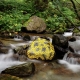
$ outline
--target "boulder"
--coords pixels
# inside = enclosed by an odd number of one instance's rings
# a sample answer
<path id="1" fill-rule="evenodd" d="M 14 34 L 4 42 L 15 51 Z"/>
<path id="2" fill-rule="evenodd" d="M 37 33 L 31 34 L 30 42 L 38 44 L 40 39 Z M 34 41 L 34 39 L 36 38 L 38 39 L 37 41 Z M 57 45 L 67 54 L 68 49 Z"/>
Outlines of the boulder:
<path id="1" fill-rule="evenodd" d="M 21 77 L 25 77 L 30 75 L 35 71 L 35 67 L 33 63 L 25 63 L 23 64 L 22 64 L 14 66 L 8 68 L 3 71 L 2 70 L 2 74 L 9 74 L 15 76 Z"/>
<path id="2" fill-rule="evenodd" d="M 52 38 L 52 43 L 54 46 L 55 51 L 56 55 L 55 57 L 61 59 L 62 59 L 64 55 L 68 50 L 68 39 L 62 35 L 58 34 L 54 34 Z"/>
<path id="3" fill-rule="evenodd" d="M 37 38 L 36 40 L 32 41 L 27 51 L 27 56 L 32 59 L 37 59 L 48 60 L 52 60 L 55 54 L 54 46 L 52 44 L 49 40 L 42 38 Z"/>
<path id="4" fill-rule="evenodd" d="M 33 17 L 29 17 L 31 18 L 26 22 L 23 24 L 23 27 L 26 27 L 27 31 L 32 31 L 33 32 L 34 31 L 38 33 L 40 33 L 44 31 L 45 31 L 46 27 L 46 24 L 43 19 L 36 16 L 31 16 Z"/>

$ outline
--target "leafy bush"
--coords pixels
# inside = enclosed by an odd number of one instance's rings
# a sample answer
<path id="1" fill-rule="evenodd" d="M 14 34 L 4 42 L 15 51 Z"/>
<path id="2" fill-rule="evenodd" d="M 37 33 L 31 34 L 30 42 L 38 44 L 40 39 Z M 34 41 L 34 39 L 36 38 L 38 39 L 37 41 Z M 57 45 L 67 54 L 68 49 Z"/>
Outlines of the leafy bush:
<path id="1" fill-rule="evenodd" d="M 65 31 L 67 29 L 67 25 L 68 27 L 71 26 L 73 25 L 66 19 L 68 19 L 73 23 L 76 25 L 79 23 L 80 23 L 78 19 L 77 19 L 75 14 L 73 10 L 69 7 L 66 6 L 65 3 L 66 5 L 66 0 L 46 0 L 48 1 L 43 0 L 39 0 L 39 3 L 38 1 L 38 0 L 1 0 L 0 3 L 0 29 L 3 30 L 12 31 L 10 30 L 16 31 L 20 31 L 21 27 L 22 27 L 24 22 L 28 20 L 32 15 L 36 15 L 42 18 L 46 21 L 47 27 L 47 29 L 53 30 L 57 30 L 59 29 L 63 31 Z M 37 4 L 36 6 L 35 4 L 36 2 Z M 40 5 L 39 7 L 38 4 Z"/>
<path id="2" fill-rule="evenodd" d="M 29 19 L 30 15 L 31 14 L 22 15 L 22 12 L 18 11 L 14 12 L 13 14 L 9 13 L 11 14 L 1 13 L 0 14 L 1 18 L 0 23 L 1 28 L 2 26 L 2 30 L 5 30 L 10 31 L 8 30 L 20 31 L 21 28 L 23 23 L 24 22 Z M 3 15 L 2 16 L 2 14 L 3 14 Z M 4 15 L 5 15 L 5 16 L 4 17 Z"/>
<path id="3" fill-rule="evenodd" d="M 16 31 L 20 31 L 21 28 L 23 23 L 24 22 L 29 19 L 29 17 L 31 16 L 30 12 L 31 14 L 33 9 L 31 8 L 33 8 L 32 5 L 32 2 L 30 6 L 26 4 L 30 4 L 28 3 L 24 3 L 24 0 L 19 0 L 21 1 L 16 0 L 10 1 L 12 0 L 4 0 L 0 2 L 2 4 L 0 6 L 3 7 L 0 11 L 0 26 L 2 29 L 3 30 L 11 31 L 12 30 Z"/>

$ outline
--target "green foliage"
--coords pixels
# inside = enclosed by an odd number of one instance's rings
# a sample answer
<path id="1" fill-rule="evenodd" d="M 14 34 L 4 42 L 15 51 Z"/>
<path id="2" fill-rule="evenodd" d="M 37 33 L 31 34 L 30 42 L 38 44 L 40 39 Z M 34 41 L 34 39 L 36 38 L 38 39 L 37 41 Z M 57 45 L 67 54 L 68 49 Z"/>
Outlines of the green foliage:
<path id="1" fill-rule="evenodd" d="M 46 21 L 47 27 L 47 29 L 53 30 L 57 30 L 59 31 L 61 30 L 62 32 L 66 30 L 68 25 L 68 27 L 71 26 L 73 25 L 67 20 L 67 18 L 73 23 L 76 25 L 79 23 L 80 23 L 80 21 L 76 18 L 76 14 L 74 13 L 74 9 L 73 11 L 70 5 L 70 7 L 68 6 L 67 8 L 67 0 L 53 0 L 55 1 L 51 0 L 38 0 L 40 1 L 36 0 L 0 0 L 0 29 L 3 30 L 12 31 L 10 30 L 16 31 L 20 31 L 21 27 L 22 27 L 24 22 L 28 20 L 32 15 L 34 15 L 38 16 L 42 18 Z M 68 0 L 69 3 L 70 0 Z"/>
<path id="2" fill-rule="evenodd" d="M 47 10 L 50 10 L 48 11 L 50 14 L 48 14 L 49 16 L 47 17 L 46 21 L 47 21 L 48 28 L 51 28 L 53 31 L 54 29 L 58 29 L 59 32 L 60 30 L 65 31 L 67 29 L 67 27 L 72 26 L 72 23 L 75 25 L 77 25 L 79 21 L 79 20 L 76 18 L 76 15 L 75 12 L 73 10 L 71 10 L 71 8 L 69 8 L 67 6 L 64 5 L 66 4 L 66 0 L 64 1 L 63 0 L 54 0 L 54 2 L 49 2 L 49 5 Z M 71 23 L 71 22 L 73 22 Z M 63 29 L 63 30 L 62 29 Z"/>
<path id="3" fill-rule="evenodd" d="M 13 30 L 14 31 L 20 31 L 21 28 L 23 23 L 30 18 L 31 14 L 29 14 L 33 12 L 32 9 L 33 11 L 32 2 L 31 5 L 29 5 L 30 1 L 27 2 L 29 3 L 24 2 L 24 0 L 19 0 L 21 1 L 17 0 L 11 0 L 13 1 L 9 0 L 4 0 L 0 2 L 1 5 L 0 6 L 4 8 L 1 8 L 0 11 L 0 24 L 1 30 L 5 30 L 9 31 Z"/>
<path id="4" fill-rule="evenodd" d="M 79 33 L 80 31 L 80 29 L 78 28 L 74 28 L 73 31 L 73 33 Z"/>
<path id="5" fill-rule="evenodd" d="M 23 23 L 24 22 L 29 19 L 30 15 L 31 14 L 22 15 L 22 12 L 18 11 L 16 13 L 15 11 L 12 15 L 11 13 L 9 14 L 4 13 L 0 13 L 1 18 L 0 22 L 0 26 L 3 27 L 2 30 L 5 30 L 10 31 L 8 30 L 20 31 L 21 28 Z"/>

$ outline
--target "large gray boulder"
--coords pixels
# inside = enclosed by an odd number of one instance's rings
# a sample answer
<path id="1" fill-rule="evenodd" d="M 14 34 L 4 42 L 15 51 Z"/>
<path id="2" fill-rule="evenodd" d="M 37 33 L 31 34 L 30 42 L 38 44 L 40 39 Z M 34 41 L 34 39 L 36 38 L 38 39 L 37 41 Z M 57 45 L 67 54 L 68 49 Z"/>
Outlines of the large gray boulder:
<path id="1" fill-rule="evenodd" d="M 34 31 L 38 33 L 40 33 L 44 31 L 45 31 L 46 27 L 46 24 L 44 20 L 43 19 L 36 16 L 32 16 L 31 18 L 30 16 L 30 19 L 22 25 L 25 27 L 26 27 L 27 31 Z"/>
<path id="2" fill-rule="evenodd" d="M 14 66 L 8 68 L 3 71 L 2 70 L 2 74 L 9 74 L 15 76 L 21 77 L 25 77 L 30 75 L 35 71 L 35 67 L 33 63 L 25 63 L 23 64 L 22 64 Z"/>

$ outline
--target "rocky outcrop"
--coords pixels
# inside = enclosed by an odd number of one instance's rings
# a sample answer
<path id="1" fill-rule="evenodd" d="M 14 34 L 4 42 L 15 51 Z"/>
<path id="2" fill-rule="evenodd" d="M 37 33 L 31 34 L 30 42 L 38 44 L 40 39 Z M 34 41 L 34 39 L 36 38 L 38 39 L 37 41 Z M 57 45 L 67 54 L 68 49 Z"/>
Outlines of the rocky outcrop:
<path id="1" fill-rule="evenodd" d="M 57 58 L 62 59 L 64 55 L 68 50 L 68 39 L 65 37 L 59 34 L 54 34 L 52 38 L 52 43 L 54 46 L 55 51 L 56 55 Z"/>
<path id="2" fill-rule="evenodd" d="M 46 24 L 43 19 L 36 16 L 31 16 L 33 17 L 29 17 L 31 18 L 26 22 L 23 24 L 23 27 L 26 27 L 27 31 L 34 31 L 38 33 L 40 33 L 44 31 L 45 31 L 46 27 Z"/>
<path id="3" fill-rule="evenodd" d="M 2 70 L 2 74 L 8 74 L 16 76 L 23 77 L 31 75 L 35 70 L 35 67 L 33 63 L 26 63 L 22 64 L 11 67 L 8 68 L 3 71 Z"/>

